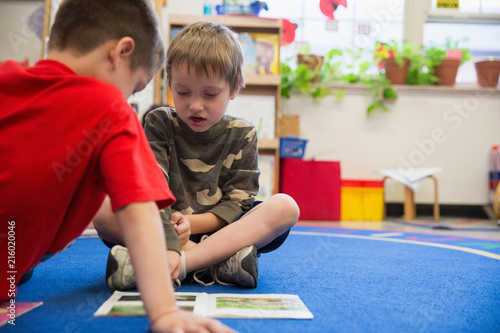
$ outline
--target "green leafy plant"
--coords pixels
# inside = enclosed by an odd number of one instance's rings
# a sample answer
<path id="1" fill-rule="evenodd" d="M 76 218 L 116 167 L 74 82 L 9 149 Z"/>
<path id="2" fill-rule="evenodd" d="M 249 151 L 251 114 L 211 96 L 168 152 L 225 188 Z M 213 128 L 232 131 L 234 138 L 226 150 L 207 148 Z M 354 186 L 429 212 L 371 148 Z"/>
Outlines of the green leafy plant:
<path id="1" fill-rule="evenodd" d="M 342 75 L 341 66 L 342 64 L 338 57 L 342 57 L 343 52 L 337 49 L 332 49 L 325 54 L 324 59 L 321 70 L 320 82 L 332 82 L 341 80 Z"/>
<path id="2" fill-rule="evenodd" d="M 290 93 L 295 89 L 304 94 L 309 95 L 314 98 L 322 98 L 332 94 L 338 98 L 342 98 L 346 94 L 336 90 L 332 92 L 331 85 L 332 82 L 341 80 L 340 62 L 334 58 L 343 54 L 338 50 L 331 50 L 324 56 L 308 55 L 309 49 L 305 48 L 298 54 L 303 57 L 303 63 L 299 63 L 294 67 L 296 58 L 289 58 L 281 63 L 281 95 L 286 98 L 290 98 Z"/>
<path id="3" fill-rule="evenodd" d="M 292 90 L 297 89 L 304 94 L 309 94 L 312 89 L 312 80 L 317 73 L 311 70 L 304 64 L 298 65 L 296 69 L 292 69 L 290 62 L 296 58 L 289 58 L 285 60 L 287 61 L 281 63 L 281 94 L 283 97 L 290 98 L 290 94 Z"/>
<path id="4" fill-rule="evenodd" d="M 296 90 L 303 94 L 308 95 L 314 98 L 323 98 L 327 96 L 332 95 L 340 100 L 344 98 L 346 94 L 345 89 L 332 87 L 333 85 L 348 84 L 365 84 L 370 86 L 370 93 L 372 97 L 372 102 L 367 109 L 367 114 L 371 114 L 375 109 L 389 110 L 385 102 L 397 99 L 397 93 L 391 86 L 390 81 L 386 79 L 384 75 L 371 75 L 367 73 L 373 68 L 374 62 L 369 58 L 370 53 L 361 48 L 359 49 L 349 49 L 343 52 L 337 49 L 329 50 L 323 57 L 322 66 L 314 68 L 305 64 L 296 64 L 296 58 L 292 57 L 287 59 L 281 63 L 281 95 L 285 98 L 289 98 L 292 91 Z M 299 53 L 303 56 L 309 56 L 310 49 L 306 48 Z"/>
<path id="5" fill-rule="evenodd" d="M 393 58 L 396 63 L 401 67 L 403 66 L 405 58 L 409 59 L 411 63 L 414 58 L 419 56 L 420 48 L 415 47 L 413 44 L 406 42 L 399 43 L 392 39 L 389 43 L 383 43 L 377 42 L 376 47 L 374 53 L 374 57 L 375 61 L 380 68 L 380 63 L 385 59 Z"/>
<path id="6" fill-rule="evenodd" d="M 460 47 L 460 44 L 468 41 L 468 39 L 466 38 L 459 40 L 453 40 L 452 37 L 448 37 L 445 43 L 441 46 L 436 45 L 432 45 L 425 49 L 425 57 L 427 60 L 427 66 L 434 67 L 440 64 L 447 56 L 447 52 L 451 50 L 460 50 L 462 54 L 460 65 L 469 61 L 473 58 L 471 53 L 468 48 Z"/>
<path id="7" fill-rule="evenodd" d="M 387 112 L 389 109 L 386 104 L 389 101 L 395 101 L 398 97 L 397 92 L 392 88 L 391 83 L 384 75 L 380 74 L 378 76 L 372 77 L 365 82 L 370 85 L 370 94 L 372 98 L 372 102 L 367 108 L 367 115 L 370 115 L 374 110 L 380 109 Z"/>
<path id="8" fill-rule="evenodd" d="M 373 65 L 372 61 L 366 59 L 367 52 L 362 48 L 357 49 L 349 49 L 345 51 L 347 61 L 346 62 L 345 74 L 341 76 L 343 80 L 348 83 L 358 83 L 363 82 L 368 83 L 367 80 L 370 81 L 367 72 Z"/>
<path id="9" fill-rule="evenodd" d="M 399 43 L 393 40 L 391 42 L 386 44 L 377 42 L 374 54 L 375 62 L 379 68 L 383 69 L 383 60 L 386 59 L 393 58 L 396 63 L 401 67 L 404 65 L 404 58 L 408 59 L 409 63 L 409 67 L 406 79 L 406 84 L 412 85 L 431 84 L 437 80 L 432 71 L 428 70 L 427 61 L 423 53 L 423 46 L 418 47 L 408 42 Z"/>

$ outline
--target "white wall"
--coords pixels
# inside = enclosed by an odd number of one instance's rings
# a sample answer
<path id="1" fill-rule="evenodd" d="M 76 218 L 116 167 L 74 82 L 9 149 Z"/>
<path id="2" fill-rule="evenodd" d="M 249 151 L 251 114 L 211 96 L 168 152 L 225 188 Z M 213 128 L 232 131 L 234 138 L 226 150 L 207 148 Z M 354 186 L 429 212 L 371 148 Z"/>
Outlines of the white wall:
<path id="1" fill-rule="evenodd" d="M 23 61 L 27 56 L 31 65 L 40 59 L 41 55 L 41 49 L 42 45 L 41 40 L 26 23 L 29 16 L 36 11 L 39 6 L 43 6 L 44 1 L 0 1 L 0 61 L 11 59 L 18 61 Z M 39 15 L 35 18 L 43 27 L 43 15 Z"/>
<path id="2" fill-rule="evenodd" d="M 490 199 L 488 190 L 489 152 L 492 144 L 500 144 L 500 90 L 493 92 L 477 91 L 438 91 L 435 87 L 429 90 L 421 89 L 399 91 L 399 99 L 390 105 L 390 112 L 375 111 L 371 116 L 366 116 L 366 108 L 371 98 L 359 90 L 349 90 L 343 101 L 337 101 L 333 96 L 315 102 L 312 98 L 296 95 L 289 100 L 282 100 L 283 113 L 300 115 L 301 125 L 301 137 L 309 140 L 304 159 L 331 160 L 340 161 L 342 179 L 383 179 L 375 170 L 379 169 L 405 168 L 416 167 L 443 167 L 443 172 L 436 174 L 439 184 L 439 199 L 441 204 L 459 204 L 482 205 L 488 203 Z M 403 185 L 391 181 L 386 184 L 386 201 L 391 202 L 402 202 L 404 197 Z M 433 183 L 430 179 L 425 181 L 422 186 L 416 193 L 416 203 L 430 203 L 434 201 Z"/>

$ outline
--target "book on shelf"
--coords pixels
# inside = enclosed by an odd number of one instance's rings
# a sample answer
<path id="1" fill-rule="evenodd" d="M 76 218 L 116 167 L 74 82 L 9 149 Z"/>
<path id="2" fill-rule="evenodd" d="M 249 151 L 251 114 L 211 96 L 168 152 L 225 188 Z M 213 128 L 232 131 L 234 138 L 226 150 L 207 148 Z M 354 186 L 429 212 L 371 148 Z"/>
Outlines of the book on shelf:
<path id="1" fill-rule="evenodd" d="M 244 59 L 243 70 L 244 74 L 258 74 L 267 75 L 271 74 L 276 75 L 280 74 L 279 63 L 279 49 L 280 43 L 278 34 L 260 33 L 241 33 L 238 38 L 242 46 L 244 54 Z"/>

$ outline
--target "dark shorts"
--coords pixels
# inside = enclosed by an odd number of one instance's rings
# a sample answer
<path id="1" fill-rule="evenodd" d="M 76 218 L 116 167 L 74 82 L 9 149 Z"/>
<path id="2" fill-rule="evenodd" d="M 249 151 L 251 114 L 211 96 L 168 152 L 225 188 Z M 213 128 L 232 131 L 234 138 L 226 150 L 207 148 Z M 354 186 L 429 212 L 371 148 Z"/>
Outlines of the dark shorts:
<path id="1" fill-rule="evenodd" d="M 277 237 L 272 241 L 263 247 L 258 249 L 258 253 L 266 253 L 274 251 L 282 245 L 286 239 L 290 231 L 290 229 L 281 235 Z M 201 239 L 205 234 L 195 234 L 190 236 L 190 240 L 196 243 L 200 243 Z M 116 245 L 105 240 L 101 238 L 102 242 L 107 246 L 111 248 Z M 237 216 L 233 223 L 238 221 L 242 216 L 246 214 L 249 210 L 248 211 L 244 211 Z M 254 201 L 251 206 L 250 210 L 262 202 L 263 201 Z"/>
<path id="2" fill-rule="evenodd" d="M 285 232 L 263 247 L 259 249 L 258 248 L 258 253 L 266 253 L 274 251 L 282 245 L 286 239 L 290 231 L 290 229 Z M 234 223 L 236 222 L 244 215 L 249 211 L 261 203 L 263 202 L 261 201 L 254 201 L 248 211 L 244 211 L 238 215 L 236 219 L 232 222 Z M 190 236 L 190 240 L 195 241 L 193 242 L 199 243 L 204 235 L 205 234 L 196 234 Z"/>

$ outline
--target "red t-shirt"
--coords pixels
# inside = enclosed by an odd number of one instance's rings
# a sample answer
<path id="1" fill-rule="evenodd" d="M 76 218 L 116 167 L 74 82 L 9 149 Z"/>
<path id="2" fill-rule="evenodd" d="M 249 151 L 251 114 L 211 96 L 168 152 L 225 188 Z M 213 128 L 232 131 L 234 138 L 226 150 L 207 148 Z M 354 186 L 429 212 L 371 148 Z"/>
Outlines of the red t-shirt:
<path id="1" fill-rule="evenodd" d="M 72 240 L 80 235 L 96 213 L 107 193 L 110 197 L 113 210 L 135 202 L 156 201 L 160 209 L 175 201 L 159 168 L 135 113 L 119 89 L 90 77 L 79 76 L 63 64 L 52 60 L 42 60 L 32 67 L 23 69 L 11 60 L 0 64 L 0 276 L 0 299 L 5 299 L 10 286 L 9 276 L 15 275 L 17 284 L 22 274 L 38 262 L 43 255 L 61 250 Z"/>

